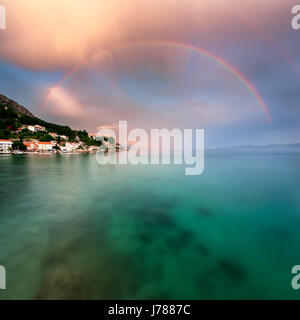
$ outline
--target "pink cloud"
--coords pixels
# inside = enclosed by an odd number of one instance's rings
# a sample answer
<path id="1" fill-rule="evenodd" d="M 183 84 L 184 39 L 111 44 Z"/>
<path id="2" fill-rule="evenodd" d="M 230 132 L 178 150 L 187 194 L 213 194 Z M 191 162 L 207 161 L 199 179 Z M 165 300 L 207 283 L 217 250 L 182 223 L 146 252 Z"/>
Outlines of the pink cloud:
<path id="1" fill-rule="evenodd" d="M 72 68 L 88 61 L 96 54 L 111 48 L 117 48 L 124 43 L 144 40 L 165 39 L 182 42 L 199 41 L 207 44 L 213 39 L 223 40 L 223 35 L 229 30 L 237 36 L 241 36 L 241 29 L 246 31 L 249 26 L 247 20 L 255 21 L 256 25 L 266 26 L 273 21 L 278 20 L 289 6 L 292 0 L 279 1 L 267 0 L 263 1 L 259 0 L 229 0 L 225 1 L 215 0 L 206 1 L 188 0 L 183 1 L 167 0 L 112 0 L 108 1 L 88 0 L 28 0 L 24 1 L 16 0 L 1 0 L 7 11 L 7 31 L 0 33 L 0 41 L 1 45 L 0 58 L 25 67 L 36 69 Z M 138 54 L 131 59 L 138 59 Z M 156 62 L 161 58 L 157 57 Z M 107 54 L 111 54 L 110 49 Z"/>
<path id="2" fill-rule="evenodd" d="M 51 99 L 48 106 L 47 107 L 47 113 L 53 116 L 79 117 L 83 115 L 84 114 L 84 110 L 73 95 L 68 94 L 62 87 L 57 88 L 49 89 L 49 94 L 51 94 Z"/>

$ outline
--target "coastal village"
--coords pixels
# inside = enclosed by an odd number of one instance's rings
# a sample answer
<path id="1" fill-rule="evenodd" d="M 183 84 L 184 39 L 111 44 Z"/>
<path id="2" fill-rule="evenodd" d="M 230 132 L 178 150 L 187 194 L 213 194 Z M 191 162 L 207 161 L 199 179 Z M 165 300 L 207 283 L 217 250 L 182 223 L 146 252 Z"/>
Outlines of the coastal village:
<path id="1" fill-rule="evenodd" d="M 75 153 L 96 153 L 99 148 L 97 145 L 93 146 L 88 146 L 76 136 L 76 142 L 70 142 L 68 137 L 63 135 L 59 135 L 55 133 L 49 132 L 48 134 L 54 139 L 50 141 L 38 141 L 37 139 L 33 139 L 23 140 L 22 143 L 27 148 L 14 148 L 14 143 L 19 139 L 0 139 L 0 153 L 4 154 L 39 153 L 47 154 L 54 153 L 62 153 L 66 154 Z M 101 147 L 105 146 L 109 150 L 115 150 L 118 148 L 109 140 L 104 137 Z M 27 130 L 33 131 L 34 130 L 41 131 L 45 131 L 45 128 L 38 125 L 33 126 L 25 126 Z M 17 130 L 24 130 L 24 128 L 20 128 Z"/>
<path id="2" fill-rule="evenodd" d="M 47 122 L 36 117 L 28 110 L 14 101 L 0 94 L 0 154 L 23 154 L 27 153 L 48 154 L 53 154 L 58 153 L 62 154 L 85 153 L 96 153 L 99 148 L 104 151 L 108 150 L 119 151 L 120 147 L 112 137 L 101 137 L 101 139 L 96 139 L 96 137 L 88 134 L 87 130 L 72 130 L 70 127 Z"/>
<path id="3" fill-rule="evenodd" d="M 88 146 L 81 140 L 79 136 L 75 137 L 76 142 L 70 142 L 69 137 L 64 135 L 60 135 L 54 132 L 47 132 L 46 128 L 42 126 L 38 125 L 25 125 L 17 129 L 18 133 L 26 132 L 30 132 L 34 133 L 39 132 L 43 132 L 48 135 L 53 139 L 49 141 L 40 141 L 36 139 L 26 139 L 22 140 L 23 147 L 19 148 L 14 146 L 14 142 L 19 142 L 19 139 L 0 139 L 0 154 L 8 154 L 13 153 L 17 154 L 24 153 L 41 153 L 45 154 L 54 153 L 95 153 L 99 149 L 99 145 Z M 109 138 L 103 137 L 101 143 L 102 149 L 104 145 L 108 150 L 116 150 L 117 146 Z M 90 139 L 94 139 L 96 142 L 96 137 L 90 136 Z"/>

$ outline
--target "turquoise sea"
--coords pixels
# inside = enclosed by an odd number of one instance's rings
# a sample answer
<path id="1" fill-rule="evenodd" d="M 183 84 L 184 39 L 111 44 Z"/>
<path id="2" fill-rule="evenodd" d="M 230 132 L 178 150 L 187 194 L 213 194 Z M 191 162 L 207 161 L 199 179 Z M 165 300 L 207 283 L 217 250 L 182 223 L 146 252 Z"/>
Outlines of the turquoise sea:
<path id="1" fill-rule="evenodd" d="M 0 299 L 221 299 L 300 299 L 300 292 L 291 288 L 291 267 L 300 263 L 300 155 L 277 154 L 213 155 L 206 154 L 204 173 L 200 176 L 185 176 L 183 166 L 102 166 L 96 163 L 95 155 L 25 155 L 0 157 L 0 265 L 6 266 L 7 278 L 7 291 L 0 291 Z"/>

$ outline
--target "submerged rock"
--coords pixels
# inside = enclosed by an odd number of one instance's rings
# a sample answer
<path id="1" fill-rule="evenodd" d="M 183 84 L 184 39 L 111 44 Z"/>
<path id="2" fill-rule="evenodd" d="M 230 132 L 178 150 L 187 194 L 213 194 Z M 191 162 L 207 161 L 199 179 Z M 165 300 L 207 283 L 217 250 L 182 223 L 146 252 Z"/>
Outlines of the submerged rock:
<path id="1" fill-rule="evenodd" d="M 165 236 L 165 241 L 168 248 L 177 252 L 181 250 L 185 250 L 188 247 L 192 246 L 192 244 L 194 240 L 194 236 L 192 232 L 186 230 L 180 229 L 176 229 L 176 232 Z"/>
<path id="2" fill-rule="evenodd" d="M 208 248 L 202 244 L 197 244 L 195 248 L 196 248 L 196 250 L 204 256 L 208 256 L 210 253 Z"/>
<path id="3" fill-rule="evenodd" d="M 237 281 L 241 281 L 245 280 L 246 276 L 244 271 L 242 267 L 240 265 L 233 261 L 228 259 L 220 259 L 218 263 L 221 270 L 231 278 Z"/>
<path id="4" fill-rule="evenodd" d="M 200 216 L 206 218 L 213 217 L 214 215 L 213 211 L 207 208 L 203 207 L 200 207 L 196 209 L 196 213 Z"/>
<path id="5" fill-rule="evenodd" d="M 90 284 L 85 277 L 84 273 L 67 269 L 60 269 L 54 271 L 47 276 L 38 294 L 37 295 L 37 299 L 42 300 L 77 300 L 92 299 L 92 292 Z"/>

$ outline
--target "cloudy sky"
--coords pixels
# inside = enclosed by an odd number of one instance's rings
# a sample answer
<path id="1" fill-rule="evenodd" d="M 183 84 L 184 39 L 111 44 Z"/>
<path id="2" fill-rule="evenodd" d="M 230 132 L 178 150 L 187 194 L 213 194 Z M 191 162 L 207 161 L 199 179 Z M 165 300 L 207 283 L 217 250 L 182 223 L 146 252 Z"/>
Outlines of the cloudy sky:
<path id="1" fill-rule="evenodd" d="M 291 9 L 297 0 L 112 0 L 0 0 L 0 4 L 5 5 L 7 16 L 7 30 L 0 30 L 0 92 L 29 108 L 35 115 L 48 121 L 69 125 L 75 129 L 86 129 L 92 134 L 101 126 L 113 126 L 120 120 L 127 120 L 131 128 L 204 128 L 207 146 L 219 146 L 241 144 L 287 143 L 300 141 L 300 32 L 291 28 Z"/>

